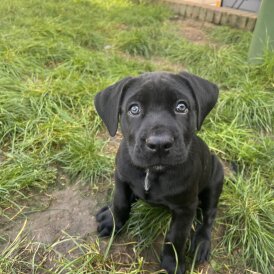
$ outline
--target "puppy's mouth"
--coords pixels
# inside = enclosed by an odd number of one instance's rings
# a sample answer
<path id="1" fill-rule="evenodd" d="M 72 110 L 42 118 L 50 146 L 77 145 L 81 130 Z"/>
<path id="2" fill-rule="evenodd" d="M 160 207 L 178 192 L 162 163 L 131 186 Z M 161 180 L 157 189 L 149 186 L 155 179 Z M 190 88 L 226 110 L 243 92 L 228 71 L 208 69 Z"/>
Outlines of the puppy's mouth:
<path id="1" fill-rule="evenodd" d="M 162 172 L 166 170 L 167 169 L 167 165 L 154 165 L 147 168 L 150 170 L 156 172 Z"/>
<path id="2" fill-rule="evenodd" d="M 146 167 L 146 170 L 150 170 L 151 172 L 162 173 L 166 171 L 170 166 L 166 165 L 158 164 L 160 165 L 151 165 Z"/>

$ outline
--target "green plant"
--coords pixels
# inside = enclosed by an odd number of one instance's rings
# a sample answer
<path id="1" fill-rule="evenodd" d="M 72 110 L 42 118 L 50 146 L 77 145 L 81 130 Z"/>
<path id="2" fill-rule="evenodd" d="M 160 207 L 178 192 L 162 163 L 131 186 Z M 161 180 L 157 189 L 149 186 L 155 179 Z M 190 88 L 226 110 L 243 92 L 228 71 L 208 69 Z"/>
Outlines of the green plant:
<path id="1" fill-rule="evenodd" d="M 251 267 L 255 270 L 264 273 L 271 273 L 271 264 L 273 260 L 273 230 L 272 228 L 274 219 L 273 212 L 273 192 L 270 191 L 259 169 L 250 171 L 246 174 L 244 169 L 237 177 L 227 180 L 225 186 L 221 203 L 226 207 L 225 214 L 218 220 L 224 225 L 225 229 L 222 244 L 229 254 L 234 254 L 238 253 L 240 256 L 245 267 Z"/>
<path id="2" fill-rule="evenodd" d="M 133 205 L 131 215 L 127 225 L 127 233 L 128 233 L 137 239 L 137 246 L 140 251 L 146 248 L 151 247 L 153 243 L 160 235 L 164 235 L 169 226 L 170 220 L 170 215 L 167 209 L 160 207 L 154 207 L 144 202 L 138 201 Z"/>
<path id="3" fill-rule="evenodd" d="M 221 121 L 225 121 L 230 122 L 236 118 L 238 124 L 243 125 L 249 128 L 253 128 L 271 133 L 273 126 L 273 119 L 274 115 L 273 108 L 274 100 L 271 92 L 265 91 L 260 90 L 259 86 L 257 87 L 247 82 L 246 84 L 247 86 L 242 90 L 232 90 L 221 93 L 221 99 L 218 104 L 216 112 L 219 117 Z"/>

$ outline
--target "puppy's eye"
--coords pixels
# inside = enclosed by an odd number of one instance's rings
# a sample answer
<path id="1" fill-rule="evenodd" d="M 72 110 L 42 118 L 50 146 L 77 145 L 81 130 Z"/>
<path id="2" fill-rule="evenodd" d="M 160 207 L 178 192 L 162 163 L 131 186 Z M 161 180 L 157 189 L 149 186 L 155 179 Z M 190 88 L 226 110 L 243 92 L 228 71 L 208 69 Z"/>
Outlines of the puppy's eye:
<path id="1" fill-rule="evenodd" d="M 138 115 L 141 111 L 141 108 L 138 106 L 140 105 L 134 104 L 130 106 L 129 110 L 129 114 L 134 116 Z"/>
<path id="2" fill-rule="evenodd" d="M 176 106 L 175 111 L 178 113 L 184 114 L 188 113 L 188 108 L 185 102 L 183 101 L 179 101 Z"/>

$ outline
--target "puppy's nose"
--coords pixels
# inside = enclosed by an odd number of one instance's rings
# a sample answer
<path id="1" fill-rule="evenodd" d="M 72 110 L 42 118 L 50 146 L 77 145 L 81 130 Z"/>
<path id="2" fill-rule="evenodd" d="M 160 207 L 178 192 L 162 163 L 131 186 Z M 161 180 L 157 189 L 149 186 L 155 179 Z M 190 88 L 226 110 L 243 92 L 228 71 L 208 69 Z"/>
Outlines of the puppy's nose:
<path id="1" fill-rule="evenodd" d="M 170 150 L 173 145 L 174 139 L 172 136 L 168 135 L 151 135 L 153 136 L 149 136 L 146 140 L 146 147 L 152 152 L 166 152 Z"/>

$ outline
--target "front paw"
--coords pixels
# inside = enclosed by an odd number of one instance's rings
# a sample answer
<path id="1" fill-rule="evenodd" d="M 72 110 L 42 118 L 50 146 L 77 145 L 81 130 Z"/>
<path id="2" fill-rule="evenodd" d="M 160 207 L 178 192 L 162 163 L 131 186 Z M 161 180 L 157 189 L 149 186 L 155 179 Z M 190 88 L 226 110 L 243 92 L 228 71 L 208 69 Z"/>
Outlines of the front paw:
<path id="1" fill-rule="evenodd" d="M 163 258 L 161 264 L 161 268 L 162 268 L 166 270 L 168 274 L 184 274 L 185 272 L 185 264 L 181 262 L 182 263 L 176 263 L 176 261 L 174 257 L 168 256 L 163 256 Z"/>
<path id="2" fill-rule="evenodd" d="M 192 253 L 196 253 L 196 262 L 199 264 L 204 263 L 204 262 L 209 260 L 211 247 L 211 242 L 209 237 L 201 235 L 199 232 L 195 234 L 192 241 L 191 248 Z"/>
<path id="3" fill-rule="evenodd" d="M 112 213 L 110 208 L 108 206 L 104 206 L 106 207 L 101 208 L 96 215 L 96 220 L 98 223 L 97 231 L 98 231 L 100 237 L 104 237 L 109 236 L 111 235 L 114 227 L 114 217 Z M 115 223 L 115 231 L 119 230 L 120 229 Z"/>

